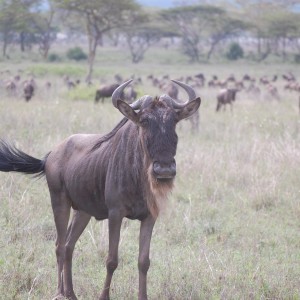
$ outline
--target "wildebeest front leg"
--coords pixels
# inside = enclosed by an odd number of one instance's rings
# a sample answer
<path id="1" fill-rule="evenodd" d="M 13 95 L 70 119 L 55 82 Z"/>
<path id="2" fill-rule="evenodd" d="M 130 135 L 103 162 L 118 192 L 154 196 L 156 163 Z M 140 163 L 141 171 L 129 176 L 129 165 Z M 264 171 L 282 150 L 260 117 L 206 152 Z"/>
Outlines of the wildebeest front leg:
<path id="1" fill-rule="evenodd" d="M 75 300 L 77 299 L 75 295 L 73 290 L 72 277 L 72 258 L 75 245 L 77 241 L 91 219 L 90 215 L 82 211 L 74 211 L 73 219 L 68 230 L 65 249 L 65 253 L 64 276 L 64 295 L 69 299 Z"/>
<path id="2" fill-rule="evenodd" d="M 123 216 L 121 216 L 121 214 L 117 212 L 112 212 L 110 213 L 109 214 L 108 220 L 109 230 L 109 250 L 108 257 L 106 262 L 106 266 L 107 272 L 104 287 L 99 299 L 102 300 L 108 300 L 109 298 L 109 293 L 111 282 L 112 276 L 118 265 L 118 250 L 120 235 L 120 230 Z"/>
<path id="3" fill-rule="evenodd" d="M 152 231 L 155 223 L 155 219 L 150 215 L 148 217 L 141 222 L 140 232 L 139 251 L 138 265 L 139 273 L 139 292 L 138 299 L 141 300 L 146 300 L 147 298 L 147 272 L 150 266 L 149 251 L 150 253 L 150 244 L 152 235 Z"/>

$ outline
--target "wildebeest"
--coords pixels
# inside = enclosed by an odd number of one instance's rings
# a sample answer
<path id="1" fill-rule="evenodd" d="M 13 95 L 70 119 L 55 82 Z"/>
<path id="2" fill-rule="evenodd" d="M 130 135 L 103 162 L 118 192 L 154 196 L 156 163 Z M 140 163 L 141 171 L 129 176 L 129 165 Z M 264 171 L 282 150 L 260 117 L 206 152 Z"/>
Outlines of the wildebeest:
<path id="1" fill-rule="evenodd" d="M 193 77 L 196 77 L 201 85 L 202 86 L 206 85 L 205 84 L 205 77 L 203 73 L 198 73 L 200 74 L 197 74 Z"/>
<path id="2" fill-rule="evenodd" d="M 113 105 L 125 116 L 113 130 L 106 135 L 92 134 L 76 134 L 66 139 L 42 159 L 36 159 L 4 141 L 0 141 L 0 171 L 8 172 L 12 171 L 46 176 L 51 198 L 51 202 L 57 231 L 56 248 L 58 271 L 58 289 L 55 300 L 63 296 L 73 300 L 77 299 L 73 290 L 72 277 L 72 256 L 76 242 L 93 216 L 98 220 L 108 219 L 109 233 L 109 251 L 106 264 L 107 272 L 106 278 L 100 299 L 109 299 L 110 286 L 113 274 L 118 265 L 118 248 L 120 236 L 120 229 L 123 217 L 141 220 L 138 263 L 139 277 L 139 287 L 138 300 L 147 299 L 146 283 L 148 270 L 150 265 L 149 253 L 152 230 L 160 210 L 161 205 L 172 188 L 176 172 L 176 166 L 175 157 L 178 140 L 175 129 L 176 125 L 179 121 L 192 115 L 198 110 L 201 101 L 190 86 L 176 81 L 187 92 L 189 99 L 184 103 L 180 104 L 166 94 L 155 98 L 147 95 L 140 98 L 130 105 L 120 99 L 124 89 L 132 80 L 124 83 L 113 93 L 112 98 Z M 72 220 L 68 228 L 71 206 L 74 211 Z"/>
<path id="3" fill-rule="evenodd" d="M 23 89 L 24 95 L 25 100 L 28 101 L 33 97 L 35 89 L 35 83 L 33 79 L 29 80 L 31 81 L 25 81 L 23 85 Z"/>
<path id="4" fill-rule="evenodd" d="M 10 96 L 15 96 L 16 94 L 17 86 L 14 80 L 9 80 L 6 84 L 5 88 L 6 88 L 7 91 Z"/>
<path id="5" fill-rule="evenodd" d="M 73 89 L 79 85 L 81 81 L 79 79 L 73 80 L 72 81 L 68 75 L 65 75 L 63 78 L 63 80 L 66 85 L 68 89 L 69 90 Z"/>
<path id="6" fill-rule="evenodd" d="M 104 100 L 104 98 L 106 98 L 111 97 L 113 93 L 120 85 L 117 83 L 113 83 L 115 84 L 110 84 L 102 87 L 98 89 L 97 89 L 95 97 L 95 103 L 96 103 L 100 102 L 98 101 L 101 100 L 103 104 Z"/>
<path id="7" fill-rule="evenodd" d="M 224 105 L 224 110 L 226 104 L 230 104 L 232 110 L 232 102 L 235 101 L 236 95 L 236 93 L 239 91 L 236 89 L 223 89 L 221 90 L 220 90 L 217 96 L 217 104 L 216 111 L 219 111 L 222 105 Z"/>
<path id="8" fill-rule="evenodd" d="M 272 84 L 268 84 L 266 88 L 267 93 L 267 97 L 270 99 L 275 99 L 279 101 L 281 99 L 279 93 L 278 94 L 278 89 L 273 85 Z"/>
<path id="9" fill-rule="evenodd" d="M 251 83 L 247 89 L 246 92 L 251 94 L 256 97 L 259 97 L 261 93 L 261 92 L 260 88 L 253 83 L 251 81 Z"/>
<path id="10" fill-rule="evenodd" d="M 137 97 L 137 93 L 135 89 L 131 86 L 130 85 L 124 93 L 123 92 L 123 97 L 126 102 L 130 103 L 134 101 Z"/>
<path id="11" fill-rule="evenodd" d="M 172 98 L 174 99 L 178 99 L 178 93 L 179 93 L 178 89 L 174 84 L 170 83 L 165 83 L 167 84 L 163 84 L 162 87 L 161 87 L 164 92 Z"/>

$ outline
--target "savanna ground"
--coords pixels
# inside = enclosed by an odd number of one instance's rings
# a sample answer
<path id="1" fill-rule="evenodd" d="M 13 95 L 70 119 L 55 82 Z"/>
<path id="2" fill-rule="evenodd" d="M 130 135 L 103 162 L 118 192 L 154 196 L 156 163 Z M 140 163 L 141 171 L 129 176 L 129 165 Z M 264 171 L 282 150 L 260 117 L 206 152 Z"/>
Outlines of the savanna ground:
<path id="1" fill-rule="evenodd" d="M 300 123 L 298 107 L 298 95 L 283 90 L 283 81 L 277 84 L 282 101 L 251 97 L 243 92 L 239 93 L 232 114 L 229 109 L 215 113 L 217 89 L 202 88 L 196 91 L 202 97 L 200 130 L 198 134 L 191 134 L 189 120 L 178 125 L 179 144 L 176 158 L 178 171 L 175 189 L 169 201 L 168 209 L 160 218 L 155 227 L 151 248 L 151 265 L 148 275 L 148 295 L 152 299 L 300 299 L 300 167 Z M 132 65 L 124 53 L 103 49 L 99 52 L 95 72 L 94 86 L 87 87 L 83 84 L 73 91 L 68 91 L 62 80 L 63 74 L 69 74 L 72 79 L 84 78 L 86 68 L 85 63 L 41 63 L 33 57 L 24 62 L 21 57 L 12 62 L 0 62 L 1 70 L 10 69 L 14 75 L 22 68 L 24 78 L 28 72 L 36 75 L 38 90 L 31 102 L 27 103 L 19 96 L 11 97 L 1 87 L 0 112 L 0 137 L 15 142 L 18 147 L 36 157 L 42 157 L 62 140 L 73 133 L 107 133 L 122 117 L 109 100 L 102 104 L 95 105 L 93 101 L 95 89 L 102 78 L 111 79 L 117 72 L 125 78 L 133 74 L 140 75 L 145 83 L 137 88 L 140 94 L 162 94 L 145 80 L 146 75 L 153 74 L 159 76 L 167 74 L 172 78 L 203 72 L 208 79 L 214 73 L 223 79 L 231 73 L 240 78 L 246 73 L 258 78 L 263 75 L 271 76 L 291 71 L 300 78 L 300 68 L 291 64 L 259 64 L 242 62 L 234 64 L 188 64 L 184 58 L 175 53 L 153 50 L 141 65 Z M 33 179 L 20 174 L 0 173 L 0 299 L 51 299 L 56 290 L 55 229 L 47 186 L 45 179 Z M 77 244 L 74 255 L 73 268 L 75 293 L 83 300 L 96 299 L 100 292 L 105 278 L 105 262 L 108 245 L 107 223 L 92 220 Z M 114 275 L 111 295 L 113 299 L 137 299 L 138 277 L 137 265 L 139 222 L 125 220 L 122 228 L 118 268 Z M 46 92 L 42 87 L 46 80 L 52 81 L 52 88 Z"/>

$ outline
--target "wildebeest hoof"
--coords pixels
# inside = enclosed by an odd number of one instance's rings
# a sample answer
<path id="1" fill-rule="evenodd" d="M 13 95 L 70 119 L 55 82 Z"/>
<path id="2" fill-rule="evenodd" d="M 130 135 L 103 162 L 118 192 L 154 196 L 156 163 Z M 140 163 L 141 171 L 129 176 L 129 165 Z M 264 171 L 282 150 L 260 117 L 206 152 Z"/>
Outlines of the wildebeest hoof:
<path id="1" fill-rule="evenodd" d="M 53 300 L 65 300 L 66 299 L 64 295 L 62 294 L 57 294 L 58 295 L 54 296 L 54 298 L 51 299 Z"/>
<path id="2" fill-rule="evenodd" d="M 65 292 L 65 299 L 72 300 L 78 300 L 76 296 L 73 291 L 71 292 Z"/>

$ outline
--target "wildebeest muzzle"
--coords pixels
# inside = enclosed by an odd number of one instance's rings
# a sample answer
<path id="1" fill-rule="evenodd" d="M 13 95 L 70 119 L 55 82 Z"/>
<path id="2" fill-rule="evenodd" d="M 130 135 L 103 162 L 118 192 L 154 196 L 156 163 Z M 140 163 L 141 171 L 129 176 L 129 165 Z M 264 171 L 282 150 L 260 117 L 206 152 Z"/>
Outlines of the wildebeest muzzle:
<path id="1" fill-rule="evenodd" d="M 153 164 L 153 173 L 155 178 L 161 180 L 173 179 L 176 175 L 176 163 L 174 159 L 173 161 L 169 162 L 168 163 L 164 162 L 155 161 Z"/>

